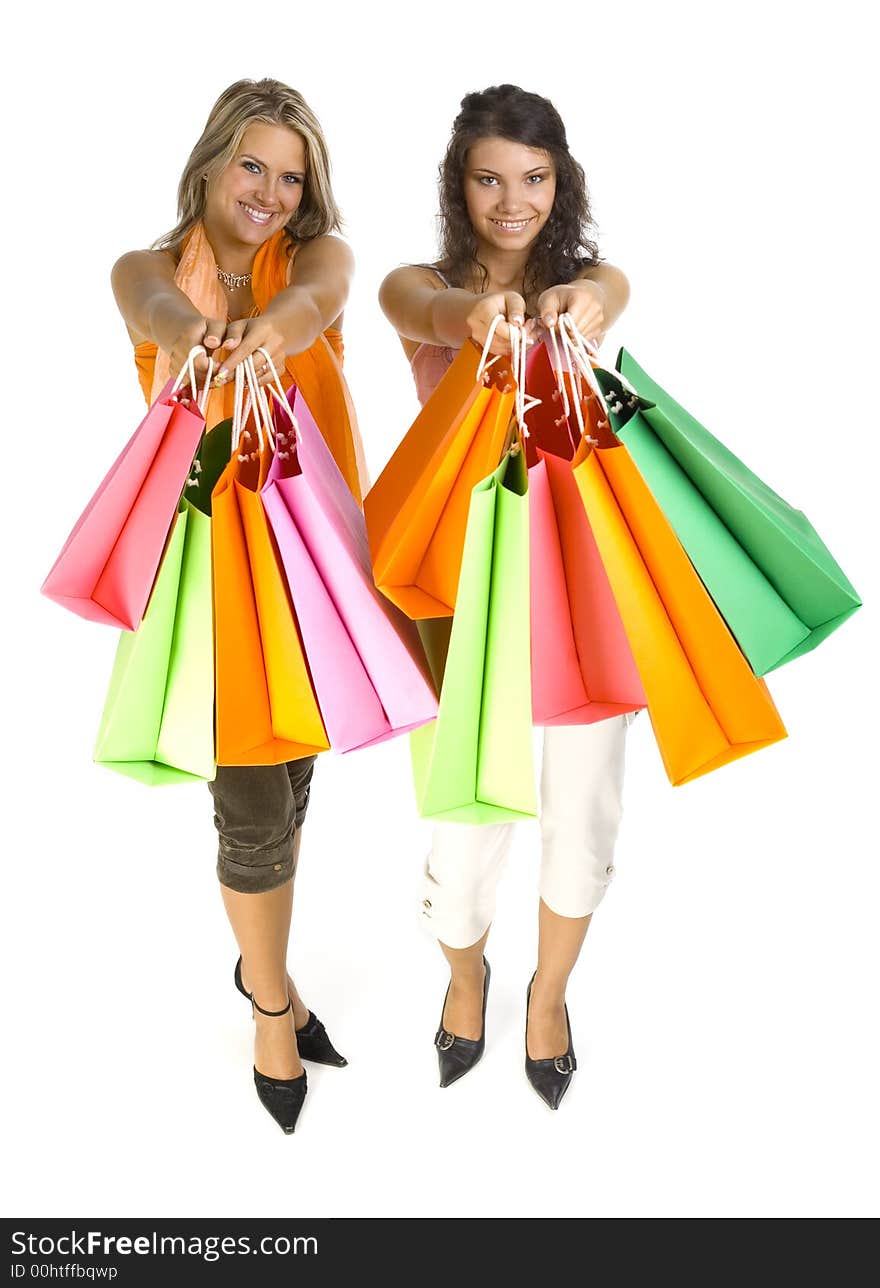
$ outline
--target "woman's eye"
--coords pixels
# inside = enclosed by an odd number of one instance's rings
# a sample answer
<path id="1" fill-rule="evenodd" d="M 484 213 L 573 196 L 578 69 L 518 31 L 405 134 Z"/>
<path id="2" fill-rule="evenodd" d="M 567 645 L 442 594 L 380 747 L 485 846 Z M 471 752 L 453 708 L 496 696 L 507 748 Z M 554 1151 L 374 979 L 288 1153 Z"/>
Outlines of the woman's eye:
<path id="1" fill-rule="evenodd" d="M 253 173 L 260 173 L 260 168 L 255 162 L 249 161 L 244 161 L 242 164 L 244 168 L 249 170 Z"/>
<path id="2" fill-rule="evenodd" d="M 492 176 L 480 176 L 479 181 L 482 185 L 487 186 L 495 185 L 498 181 Z"/>
<path id="3" fill-rule="evenodd" d="M 292 174 L 284 175 L 285 182 L 294 186 L 299 184 L 303 181 L 299 175 Z"/>
<path id="4" fill-rule="evenodd" d="M 535 174 L 527 177 L 527 183 L 530 184 L 543 182 L 544 176 L 539 174 Z"/>

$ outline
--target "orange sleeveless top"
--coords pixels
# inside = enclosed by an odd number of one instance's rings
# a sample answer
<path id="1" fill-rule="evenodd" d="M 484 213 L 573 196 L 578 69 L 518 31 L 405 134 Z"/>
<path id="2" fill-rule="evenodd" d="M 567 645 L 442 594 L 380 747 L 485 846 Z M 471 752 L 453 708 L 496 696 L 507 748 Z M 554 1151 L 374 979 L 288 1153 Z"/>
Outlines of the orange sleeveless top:
<path id="1" fill-rule="evenodd" d="M 342 369 L 344 350 L 341 330 L 330 326 L 305 352 L 287 357 L 282 379 L 286 389 L 295 384 L 309 407 L 353 495 L 361 502 L 369 484 L 361 440 L 351 399 Z M 202 225 L 198 223 L 184 242 L 174 281 L 204 316 L 220 318 L 227 317 L 227 301 L 216 273 L 216 261 Z M 295 249 L 283 229 L 258 248 L 252 271 L 252 288 L 257 314 L 263 311 L 270 301 L 288 285 L 288 268 Z M 134 356 L 139 380 L 147 402 L 152 402 L 167 382 L 170 373 L 167 355 L 150 341 L 135 345 Z M 210 392 L 205 418 L 209 427 L 232 415 L 233 382 Z"/>

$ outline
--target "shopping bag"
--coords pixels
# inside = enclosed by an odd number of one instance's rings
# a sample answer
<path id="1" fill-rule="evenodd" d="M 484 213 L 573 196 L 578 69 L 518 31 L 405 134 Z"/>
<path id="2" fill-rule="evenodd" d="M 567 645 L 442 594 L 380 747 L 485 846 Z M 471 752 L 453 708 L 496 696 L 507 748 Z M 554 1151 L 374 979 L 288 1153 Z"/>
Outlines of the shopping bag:
<path id="1" fill-rule="evenodd" d="M 354 407 L 341 362 L 323 333 L 309 348 L 286 359 L 286 370 L 308 405 L 337 464 L 356 501 L 360 504 L 370 484 Z"/>
<path id="2" fill-rule="evenodd" d="M 43 594 L 86 619 L 134 631 L 143 617 L 169 533 L 206 422 L 195 400 L 180 395 L 178 382 L 169 381 L 101 483 L 72 530 L 41 588 Z M 189 364 L 190 390 L 196 390 L 191 354 Z"/>
<path id="3" fill-rule="evenodd" d="M 95 762 L 150 785 L 214 778 L 214 684 L 210 517 L 210 493 L 230 455 L 230 421 L 223 422 L 204 436 L 164 554 L 147 611 L 137 631 L 121 633 L 94 754 Z"/>
<path id="4" fill-rule="evenodd" d="M 122 632 L 94 753 L 95 762 L 150 785 L 214 778 L 213 657 L 209 519 L 187 501 L 182 501 L 145 616 L 136 632 Z"/>
<path id="5" fill-rule="evenodd" d="M 232 455 L 212 494 L 212 542 L 215 628 L 216 754 L 219 765 L 275 764 L 328 750 L 329 744 L 306 663 L 284 576 L 275 550 L 260 492 L 267 478 L 272 458 L 272 446 L 257 409 L 252 429 L 247 429 L 238 401 L 232 436 Z"/>
<path id="6" fill-rule="evenodd" d="M 570 386 L 570 374 L 558 346 L 554 355 L 545 341 L 541 341 L 528 348 L 525 394 L 534 401 L 527 415 L 528 436 L 524 438 L 527 466 L 531 469 L 540 459 L 539 453 L 550 453 L 554 456 L 569 461 L 573 458 L 580 437 L 574 424 L 568 419 L 572 404 L 568 394 Z"/>
<path id="7" fill-rule="evenodd" d="M 375 581 L 380 590 L 412 619 L 451 615 L 455 605 L 471 495 L 473 487 L 497 467 L 503 450 L 513 404 L 513 389 L 509 363 L 499 359 L 480 376 L 481 356 L 476 344 L 467 340 L 365 499 L 364 508 Z"/>
<path id="8" fill-rule="evenodd" d="M 583 439 L 573 460 L 574 475 L 638 668 L 661 757 L 672 785 L 682 784 L 786 737 L 786 732 L 764 681 L 756 678 L 628 452 L 607 428 L 596 428 L 592 434 L 600 439 L 598 447 Z"/>
<path id="9" fill-rule="evenodd" d="M 292 407 L 280 396 L 275 409 L 276 452 L 261 497 L 278 547 L 321 713 L 332 749 L 342 752 L 376 743 L 418 727 L 437 716 L 437 701 L 415 625 L 381 595 L 374 585 L 363 516 L 299 390 Z"/>
<path id="10" fill-rule="evenodd" d="M 539 725 L 586 724 L 641 709 L 647 702 L 626 633 L 573 475 L 571 461 L 538 450 L 536 463 L 528 471 L 529 514 L 531 661 L 533 722 Z"/>
<path id="11" fill-rule="evenodd" d="M 625 392 L 612 403 L 622 409 L 612 422 L 757 675 L 762 675 L 814 648 L 858 609 L 862 601 L 805 515 L 785 502 L 648 376 L 625 349 L 620 351 L 617 368 L 643 400 L 635 409 L 629 407 Z M 613 378 L 605 383 L 613 397 Z"/>
<path id="12" fill-rule="evenodd" d="M 527 478 L 523 452 L 507 453 L 495 471 L 473 489 L 461 568 L 458 602 L 454 615 L 437 720 L 410 735 L 417 803 L 422 815 L 469 823 L 497 822 L 535 816 L 536 803 L 532 749 L 529 667 L 528 522 Z"/>

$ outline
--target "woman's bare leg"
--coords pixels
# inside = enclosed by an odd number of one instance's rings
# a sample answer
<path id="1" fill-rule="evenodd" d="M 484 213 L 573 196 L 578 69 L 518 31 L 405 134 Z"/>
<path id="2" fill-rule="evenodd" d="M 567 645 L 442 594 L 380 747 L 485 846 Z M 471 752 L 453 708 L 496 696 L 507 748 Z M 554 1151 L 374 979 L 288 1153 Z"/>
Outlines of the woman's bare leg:
<path id="1" fill-rule="evenodd" d="M 453 949 L 440 942 L 440 946 L 451 968 L 451 980 L 442 1018 L 442 1026 L 449 1032 L 459 1037 L 477 1041 L 482 1034 L 482 1012 L 484 977 L 483 954 L 489 932 L 488 928 L 479 941 L 465 949 Z"/>
<path id="2" fill-rule="evenodd" d="M 592 914 L 582 918 L 563 917 L 555 913 L 540 899 L 539 904 L 539 933 L 538 966 L 531 992 L 528 1017 L 528 1056 L 533 1059 L 551 1059 L 564 1054 L 569 1046 L 565 1014 L 565 996 L 568 979 L 580 953 L 590 922 Z"/>
<path id="3" fill-rule="evenodd" d="M 242 956 L 242 981 L 262 1008 L 274 1011 L 282 1010 L 287 1003 L 289 994 L 286 961 L 292 909 L 293 883 L 292 879 L 276 889 L 260 894 L 243 894 L 221 885 L 223 901 Z M 261 1073 L 279 1079 L 297 1078 L 302 1072 L 294 1031 L 297 1018 L 293 1012 L 277 1018 L 263 1016 L 255 1010 L 256 1034 L 254 1064 Z M 300 1003 L 301 1013 L 300 1024 L 305 1022 L 308 1012 Z"/>

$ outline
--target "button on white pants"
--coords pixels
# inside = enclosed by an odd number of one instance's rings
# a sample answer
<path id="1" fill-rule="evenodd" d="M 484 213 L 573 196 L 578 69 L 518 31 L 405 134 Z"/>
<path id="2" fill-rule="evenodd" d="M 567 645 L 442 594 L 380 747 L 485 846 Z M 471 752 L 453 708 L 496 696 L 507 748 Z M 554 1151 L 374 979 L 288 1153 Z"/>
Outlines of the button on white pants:
<path id="1" fill-rule="evenodd" d="M 614 874 L 613 853 L 622 812 L 622 793 L 627 715 L 587 725 L 545 727 L 544 733 L 540 820 L 542 841 L 539 895 L 550 909 L 561 916 L 580 918 L 592 913 L 601 901 Z M 513 823 L 474 825 L 438 821 L 434 827 L 431 853 L 426 865 L 421 911 L 426 928 L 444 944 L 453 948 L 467 948 L 481 938 L 494 917 L 497 884 L 511 844 Z"/>

